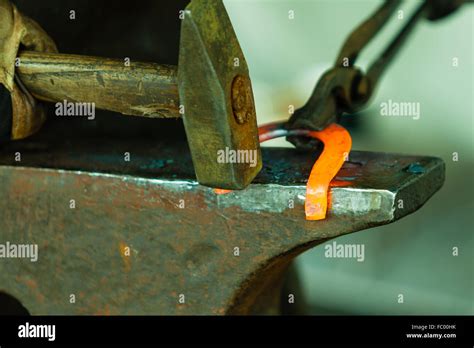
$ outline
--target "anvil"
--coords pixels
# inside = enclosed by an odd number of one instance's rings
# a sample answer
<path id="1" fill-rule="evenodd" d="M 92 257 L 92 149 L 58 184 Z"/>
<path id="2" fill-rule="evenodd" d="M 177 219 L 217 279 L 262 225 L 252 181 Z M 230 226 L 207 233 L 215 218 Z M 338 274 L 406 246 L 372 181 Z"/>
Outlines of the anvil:
<path id="1" fill-rule="evenodd" d="M 213 189 L 198 184 L 193 170 L 191 157 L 186 141 L 175 142 L 165 136 L 158 141 L 152 136 L 135 137 L 133 143 L 121 134 L 108 134 L 103 129 L 94 133 L 67 129 L 67 122 L 50 125 L 34 137 L 3 147 L 0 151 L 0 194 L 2 198 L 0 239 L 14 243 L 38 244 L 38 261 L 5 259 L 0 262 L 0 290 L 18 299 L 31 314 L 275 314 L 281 312 L 281 295 L 285 298 L 296 290 L 284 286 L 292 260 L 299 254 L 321 243 L 345 234 L 393 222 L 418 210 L 444 183 L 444 163 L 438 158 L 353 151 L 330 188 L 330 207 L 328 217 L 320 221 L 306 221 L 304 211 L 305 184 L 316 155 L 287 148 L 263 148 L 264 168 L 247 189 L 218 195 Z M 133 160 L 126 164 L 123 159 L 123 151 L 132 152 Z M 15 153 L 21 153 L 22 162 L 15 162 Z M 67 138 L 57 138 L 58 132 L 66 132 Z M 71 294 L 75 295 L 75 305 L 69 302 Z"/>
<path id="2" fill-rule="evenodd" d="M 180 116 L 177 96 L 191 99 L 183 110 L 188 142 L 166 134 L 145 134 L 127 124 L 125 118 L 116 118 L 114 126 L 122 125 L 126 131 L 81 128 L 71 129 L 70 123 L 56 120 L 32 137 L 0 147 L 1 240 L 13 243 L 38 245 L 38 261 L 7 259 L 0 261 L 0 290 L 14 297 L 32 314 L 274 314 L 282 312 L 282 299 L 295 292 L 285 284 L 293 258 L 307 250 L 338 236 L 393 222 L 419 209 L 444 183 L 444 163 L 438 158 L 353 151 L 330 187 L 328 217 L 321 221 L 305 221 L 303 208 L 308 175 L 318 152 L 302 153 L 293 149 L 263 148 L 264 167 L 257 176 L 260 164 L 244 175 L 228 170 L 218 183 L 200 179 L 198 165 L 208 163 L 195 150 L 201 147 L 217 164 L 217 150 L 236 147 L 257 149 L 255 117 L 246 61 L 233 54 L 220 56 L 238 58 L 240 73 L 224 75 L 214 64 L 219 56 L 214 49 L 226 49 L 226 45 L 206 46 L 201 39 L 180 45 L 184 50 L 197 44 L 213 53 L 198 55 L 210 75 L 199 76 L 186 61 L 186 52 L 180 55 L 180 67 L 135 63 L 130 70 L 123 62 L 73 56 L 49 55 L 25 52 L 21 54 L 20 78 L 35 96 L 52 101 L 80 101 L 85 92 L 89 101 L 99 90 L 97 102 L 112 111 L 153 116 L 155 111 Z M 206 22 L 209 18 L 197 16 L 187 22 L 182 40 L 199 27 L 199 38 L 212 39 L 214 34 L 194 24 Z M 202 183 L 223 188 L 248 188 L 220 195 Z M 127 90 L 127 97 L 149 106 L 137 107 L 119 98 Z M 165 104 L 142 102 L 150 95 L 156 95 Z M 74 82 L 80 74 L 86 87 L 80 90 Z M 313 121 L 312 108 L 306 108 L 306 120 Z M 182 73 L 193 87 L 180 84 Z M 124 162 L 123 153 L 130 153 L 133 160 Z M 238 128 L 250 120 L 248 132 Z M 192 100 L 206 102 L 195 109 Z M 216 41 L 222 44 L 230 31 Z M 241 52 L 234 40 L 231 49 Z M 196 134 L 203 129 L 210 129 L 210 133 Z M 212 93 L 200 99 L 206 90 Z M 201 121 L 199 115 L 210 116 Z M 211 15 L 217 8 L 208 8 Z"/>

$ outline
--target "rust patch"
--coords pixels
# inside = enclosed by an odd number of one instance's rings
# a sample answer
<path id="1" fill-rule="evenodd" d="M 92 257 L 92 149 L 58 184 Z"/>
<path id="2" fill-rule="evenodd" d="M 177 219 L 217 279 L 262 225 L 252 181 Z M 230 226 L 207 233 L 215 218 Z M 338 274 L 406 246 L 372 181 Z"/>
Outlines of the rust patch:
<path id="1" fill-rule="evenodd" d="M 119 244 L 120 255 L 123 261 L 124 266 L 124 270 L 125 272 L 129 272 L 131 269 L 131 250 L 130 246 L 129 246 L 122 241 Z"/>
<path id="2" fill-rule="evenodd" d="M 252 116 L 255 113 L 253 95 L 250 80 L 247 76 L 237 75 L 234 79 L 232 83 L 232 105 L 234 116 L 238 124 L 243 124 L 247 122 Z"/>

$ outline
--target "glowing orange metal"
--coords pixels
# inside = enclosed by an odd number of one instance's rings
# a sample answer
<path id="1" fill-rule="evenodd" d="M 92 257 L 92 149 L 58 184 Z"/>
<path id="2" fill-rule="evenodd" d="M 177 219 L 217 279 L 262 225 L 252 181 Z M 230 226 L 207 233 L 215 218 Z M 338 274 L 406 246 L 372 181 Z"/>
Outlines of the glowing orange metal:
<path id="1" fill-rule="evenodd" d="M 312 168 L 307 184 L 305 207 L 306 220 L 320 220 L 326 217 L 329 198 L 328 193 L 329 186 L 346 186 L 352 183 L 345 181 L 332 181 L 342 166 L 349 154 L 352 144 L 352 140 L 350 134 L 341 126 L 335 123 L 331 124 L 321 131 L 295 130 L 286 130 L 284 122 L 276 122 L 263 125 L 259 127 L 259 139 L 261 143 L 276 138 L 291 135 L 296 135 L 313 137 L 318 139 L 324 143 L 324 148 L 320 156 Z M 214 189 L 215 194 L 224 194 L 233 191 L 221 189 Z"/>
<path id="2" fill-rule="evenodd" d="M 232 192 L 232 190 L 224 189 L 214 188 L 214 192 L 217 194 L 221 195 L 222 194 L 226 194 Z"/>
<path id="3" fill-rule="evenodd" d="M 349 133 L 340 125 L 333 123 L 321 131 L 312 131 L 308 132 L 309 136 L 319 139 L 324 143 L 324 149 L 320 156 L 312 168 L 307 184 L 305 207 L 306 220 L 320 220 L 326 217 L 328 197 L 328 188 L 331 181 L 336 175 L 347 158 L 352 146 L 352 141 Z"/>
<path id="4" fill-rule="evenodd" d="M 336 186 L 346 186 L 352 184 L 349 182 L 331 182 L 341 168 L 351 149 L 352 141 L 349 133 L 341 126 L 335 123 L 331 124 L 322 131 L 292 130 L 285 129 L 285 122 L 275 122 L 259 127 L 259 138 L 261 142 L 284 136 L 293 135 L 297 135 L 313 137 L 321 140 L 324 144 L 324 149 L 320 156 L 314 165 L 307 183 L 307 188 L 305 206 L 306 220 L 320 220 L 326 218 L 329 197 L 328 192 L 329 185 Z"/>

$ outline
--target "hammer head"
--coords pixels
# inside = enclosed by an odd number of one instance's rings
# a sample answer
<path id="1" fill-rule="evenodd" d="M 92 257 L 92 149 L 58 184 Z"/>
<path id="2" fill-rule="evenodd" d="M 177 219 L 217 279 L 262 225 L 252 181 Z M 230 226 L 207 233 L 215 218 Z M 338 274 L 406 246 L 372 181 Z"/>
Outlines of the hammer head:
<path id="1" fill-rule="evenodd" d="M 179 92 L 181 104 L 184 108 L 184 124 L 197 178 L 200 184 L 226 189 L 244 189 L 260 171 L 262 165 L 253 95 L 247 64 L 227 13 L 221 0 L 192 0 L 186 9 L 182 23 L 178 70 Z"/>

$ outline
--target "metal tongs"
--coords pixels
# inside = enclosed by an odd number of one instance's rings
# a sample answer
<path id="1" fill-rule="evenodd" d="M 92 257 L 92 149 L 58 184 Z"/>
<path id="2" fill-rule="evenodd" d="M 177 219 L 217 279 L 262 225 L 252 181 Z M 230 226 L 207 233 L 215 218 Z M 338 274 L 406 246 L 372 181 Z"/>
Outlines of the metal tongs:
<path id="1" fill-rule="evenodd" d="M 370 99 L 373 94 L 382 75 L 420 19 L 425 18 L 432 21 L 445 17 L 458 9 L 466 0 L 425 0 L 406 21 L 404 26 L 376 60 L 372 62 L 366 73 L 354 66 L 356 60 L 360 53 L 377 33 L 381 30 L 401 4 L 402 0 L 386 0 L 372 15 L 352 32 L 345 42 L 336 60 L 334 67 L 325 72 L 319 80 L 311 96 L 305 105 L 296 111 L 290 118 L 286 126 L 289 129 L 298 129 L 321 130 L 330 124 L 339 121 L 341 115 L 345 113 L 354 113 L 362 109 Z M 314 139 L 297 136 L 290 136 L 286 139 L 299 148 L 314 148 Z"/>

